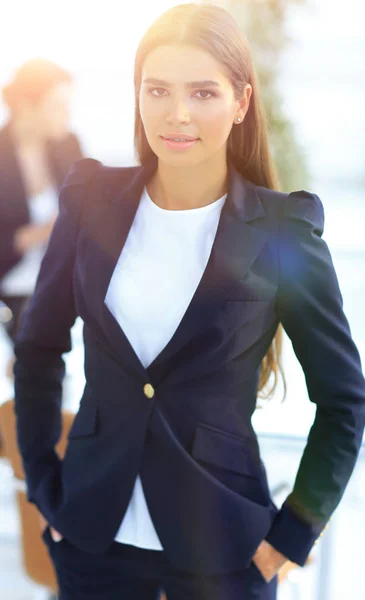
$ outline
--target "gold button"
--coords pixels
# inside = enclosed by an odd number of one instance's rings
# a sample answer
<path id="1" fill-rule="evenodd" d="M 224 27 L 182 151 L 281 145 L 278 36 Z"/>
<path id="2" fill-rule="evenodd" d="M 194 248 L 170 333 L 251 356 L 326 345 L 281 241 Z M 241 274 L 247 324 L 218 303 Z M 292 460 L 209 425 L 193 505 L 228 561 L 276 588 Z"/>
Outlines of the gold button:
<path id="1" fill-rule="evenodd" d="M 145 383 L 143 390 L 144 388 L 144 393 L 148 398 L 152 398 L 154 395 L 154 390 L 153 386 L 149 383 L 147 383 L 146 385 Z"/>

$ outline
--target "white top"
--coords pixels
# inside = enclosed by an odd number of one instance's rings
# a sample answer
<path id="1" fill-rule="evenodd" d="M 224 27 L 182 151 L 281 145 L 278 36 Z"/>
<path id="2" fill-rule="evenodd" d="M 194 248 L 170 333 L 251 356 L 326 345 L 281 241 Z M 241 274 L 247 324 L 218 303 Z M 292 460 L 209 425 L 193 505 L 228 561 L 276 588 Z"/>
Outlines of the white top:
<path id="1" fill-rule="evenodd" d="M 0 283 L 1 293 L 6 296 L 29 296 L 33 293 L 41 263 L 43 257 L 46 249 L 47 243 L 39 243 L 24 254 L 21 259 L 4 277 Z M 58 194 L 55 187 L 51 186 L 40 193 L 29 197 L 27 200 L 30 217 L 30 225 L 44 225 L 58 214 Z"/>
<path id="2" fill-rule="evenodd" d="M 161 208 L 153 202 L 145 188 L 121 254 L 112 276 L 105 299 L 105 303 L 123 330 L 144 367 L 148 366 L 167 344 L 177 328 L 194 294 L 207 264 L 218 225 L 221 210 L 226 198 L 226 194 L 209 205 L 188 210 L 170 210 Z M 137 476 L 129 504 L 114 541 L 149 549 L 163 550 L 150 516 L 139 475 Z"/>

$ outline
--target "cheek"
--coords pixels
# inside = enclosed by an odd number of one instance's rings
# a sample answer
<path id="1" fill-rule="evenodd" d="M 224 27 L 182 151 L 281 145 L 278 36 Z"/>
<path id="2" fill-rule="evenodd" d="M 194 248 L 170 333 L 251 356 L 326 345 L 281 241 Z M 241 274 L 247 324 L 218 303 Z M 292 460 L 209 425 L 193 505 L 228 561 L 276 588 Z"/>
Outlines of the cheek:
<path id="1" fill-rule="evenodd" d="M 54 103 L 48 103 L 43 106 L 42 113 L 43 120 L 46 125 L 51 128 L 56 128 L 61 125 L 64 125 L 67 121 L 69 113 L 69 108 L 66 104 L 53 102 Z"/>
<path id="2" fill-rule="evenodd" d="M 153 102 L 145 98 L 141 98 L 139 104 L 140 113 L 142 121 L 146 130 L 154 127 L 152 126 L 163 118 L 166 110 L 162 105 L 164 103 Z"/>
<path id="3" fill-rule="evenodd" d="M 233 123 L 233 118 L 231 112 L 226 107 L 218 106 L 207 107 L 199 112 L 199 128 L 203 138 L 208 139 L 225 140 L 229 134 Z"/>

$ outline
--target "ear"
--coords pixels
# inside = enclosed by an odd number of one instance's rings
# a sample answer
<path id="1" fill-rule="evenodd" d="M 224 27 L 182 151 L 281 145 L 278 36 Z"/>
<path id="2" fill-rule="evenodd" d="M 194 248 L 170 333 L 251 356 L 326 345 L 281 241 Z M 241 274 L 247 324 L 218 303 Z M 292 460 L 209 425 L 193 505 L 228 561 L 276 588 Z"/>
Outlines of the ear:
<path id="1" fill-rule="evenodd" d="M 240 117 L 241 122 L 243 122 L 245 116 L 249 108 L 250 100 L 252 93 L 252 87 L 251 85 L 247 83 L 241 98 L 237 103 L 236 107 L 237 106 L 235 114 L 236 117 Z"/>

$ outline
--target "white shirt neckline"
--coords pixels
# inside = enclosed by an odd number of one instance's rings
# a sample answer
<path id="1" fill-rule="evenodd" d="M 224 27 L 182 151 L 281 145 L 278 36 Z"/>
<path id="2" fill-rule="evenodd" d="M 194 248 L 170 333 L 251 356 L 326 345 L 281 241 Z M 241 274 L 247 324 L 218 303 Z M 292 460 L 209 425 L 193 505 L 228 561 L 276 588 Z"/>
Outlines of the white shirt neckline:
<path id="1" fill-rule="evenodd" d="M 172 215 L 176 214 L 180 215 L 184 214 L 191 215 L 195 217 L 201 214 L 205 214 L 212 210 L 219 210 L 222 206 L 228 194 L 226 193 L 218 199 L 213 202 L 203 206 L 185 209 L 166 209 L 159 206 L 152 200 L 149 194 L 146 185 L 142 197 L 146 200 L 148 205 L 154 210 L 158 213 L 165 215 L 171 214 Z"/>

